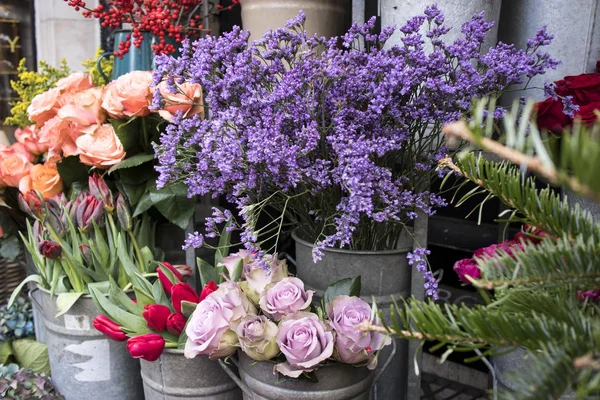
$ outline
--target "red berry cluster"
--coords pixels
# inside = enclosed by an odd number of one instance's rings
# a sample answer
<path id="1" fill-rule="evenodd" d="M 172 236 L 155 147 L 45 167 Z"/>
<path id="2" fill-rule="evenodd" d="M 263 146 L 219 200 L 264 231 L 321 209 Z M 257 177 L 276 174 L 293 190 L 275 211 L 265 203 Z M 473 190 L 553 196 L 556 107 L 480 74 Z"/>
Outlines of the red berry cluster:
<path id="1" fill-rule="evenodd" d="M 202 23 L 203 19 L 226 10 L 231 10 L 233 6 L 238 5 L 240 0 L 233 0 L 232 6 L 224 7 L 217 5 L 213 11 L 211 6 L 208 15 L 203 15 L 203 0 L 109 0 L 106 8 L 100 5 L 92 9 L 86 7 L 86 3 L 82 0 L 64 0 L 68 6 L 72 7 L 77 11 L 81 10 L 83 17 L 100 19 L 102 27 L 113 29 L 122 28 L 123 24 L 132 24 L 132 34 L 127 36 L 125 41 L 119 43 L 118 50 L 114 52 L 115 56 L 122 57 L 129 51 L 132 44 L 139 49 L 144 39 L 143 32 L 151 32 L 159 41 L 152 46 L 155 54 L 166 54 L 173 53 L 176 49 L 176 44 L 188 37 L 197 37 L 201 31 L 207 32 Z"/>

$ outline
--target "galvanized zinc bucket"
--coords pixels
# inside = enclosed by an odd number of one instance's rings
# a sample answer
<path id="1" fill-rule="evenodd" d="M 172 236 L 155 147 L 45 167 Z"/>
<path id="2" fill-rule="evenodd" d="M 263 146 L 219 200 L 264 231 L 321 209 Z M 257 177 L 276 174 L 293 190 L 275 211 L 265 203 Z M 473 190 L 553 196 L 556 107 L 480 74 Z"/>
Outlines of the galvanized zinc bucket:
<path id="1" fill-rule="evenodd" d="M 216 361 L 211 361 L 207 357 L 199 356 L 192 359 L 185 359 L 182 350 L 166 349 L 157 361 L 151 362 L 140 359 L 141 369 L 141 375 L 143 380 L 145 397 L 146 400 L 174 400 L 178 399 L 201 400 L 238 400 L 242 399 L 241 391 L 226 373 L 220 367 Z"/>
<path id="2" fill-rule="evenodd" d="M 378 308 L 389 321 L 390 311 L 393 302 L 392 298 L 397 299 L 409 297 L 411 287 L 411 268 L 408 264 L 406 254 L 413 249 L 413 239 L 407 232 L 400 238 L 397 250 L 383 251 L 357 251 L 338 249 L 325 249 L 323 259 L 317 263 L 313 263 L 312 254 L 313 244 L 298 237 L 297 233 L 293 231 L 292 235 L 296 244 L 296 267 L 297 275 L 305 284 L 305 289 L 316 290 L 316 295 L 320 297 L 329 285 L 345 278 L 361 275 L 361 298 L 370 304 L 374 298 Z M 376 399 L 381 400 L 396 400 L 404 398 L 407 388 L 408 366 L 408 341 L 396 338 L 396 353 L 388 369 L 378 382 L 375 389 Z M 390 347 L 383 349 L 380 357 L 387 357 Z"/>
<path id="3" fill-rule="evenodd" d="M 107 338 L 93 327 L 92 323 L 98 312 L 90 296 L 82 296 L 71 308 L 68 312 L 56 318 L 56 294 L 53 298 L 48 291 L 38 287 L 30 296 L 34 305 L 40 309 L 43 315 L 45 330 L 45 343 L 47 344 L 53 384 L 67 400 L 101 400 L 108 399 L 131 400 L 144 400 L 138 360 L 131 358 L 125 346 L 125 342 L 117 342 Z"/>
<path id="4" fill-rule="evenodd" d="M 387 367 L 391 358 L 387 359 L 380 368 L 372 371 L 364 367 L 355 367 L 351 365 L 338 363 L 322 365 L 315 371 L 317 382 L 298 379 L 288 379 L 282 380 L 278 375 L 274 374 L 274 362 L 257 362 L 238 350 L 237 360 L 233 357 L 229 359 L 237 367 L 240 377 L 238 378 L 230 365 L 225 364 L 221 359 L 219 362 L 223 368 L 238 384 L 244 393 L 243 400 L 371 400 L 371 388 Z"/>

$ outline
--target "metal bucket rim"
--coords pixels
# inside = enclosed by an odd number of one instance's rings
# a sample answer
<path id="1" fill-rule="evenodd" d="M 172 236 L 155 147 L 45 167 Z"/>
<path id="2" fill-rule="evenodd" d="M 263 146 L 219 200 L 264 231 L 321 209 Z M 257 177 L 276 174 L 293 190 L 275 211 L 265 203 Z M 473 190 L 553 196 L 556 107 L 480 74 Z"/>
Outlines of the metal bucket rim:
<path id="1" fill-rule="evenodd" d="M 44 292 L 49 295 L 51 294 L 49 290 L 43 287 L 38 283 L 36 283 L 36 288 L 39 290 Z M 89 294 L 85 294 L 85 293 L 79 298 L 92 299 L 92 296 Z M 76 293 L 74 292 L 61 292 L 59 293 L 54 293 L 53 297 L 56 298 L 61 293 Z M 126 293 L 131 293 L 135 292 L 131 289 L 126 291 L 124 292 Z M 103 293 L 103 295 L 108 296 L 108 294 L 107 293 Z"/>
<path id="2" fill-rule="evenodd" d="M 374 255 L 397 255 L 406 253 L 408 251 L 412 250 L 412 246 L 398 249 L 390 250 L 380 250 L 376 251 L 368 250 L 353 250 L 333 248 L 325 248 L 323 251 L 326 253 L 335 253 L 357 255 L 361 256 Z M 299 237 L 297 233 L 297 229 L 292 230 L 292 238 L 297 242 L 307 247 L 314 247 L 314 244 L 307 241 Z"/>
<path id="3" fill-rule="evenodd" d="M 356 366 L 338 361 L 334 361 L 326 364 L 317 364 L 314 368 L 318 370 L 325 368 L 342 367 L 346 368 L 348 367 L 360 369 L 363 369 L 367 371 L 367 376 L 375 375 L 375 370 L 370 370 L 365 366 Z M 265 364 L 269 364 L 273 366 L 277 365 L 279 363 L 267 361 L 259 361 L 257 362 L 250 357 L 246 354 L 240 349 L 237 349 L 237 356 L 239 361 L 240 355 L 247 359 L 252 361 L 252 366 L 260 364 L 264 365 Z M 245 371 L 247 369 L 241 368 Z"/>

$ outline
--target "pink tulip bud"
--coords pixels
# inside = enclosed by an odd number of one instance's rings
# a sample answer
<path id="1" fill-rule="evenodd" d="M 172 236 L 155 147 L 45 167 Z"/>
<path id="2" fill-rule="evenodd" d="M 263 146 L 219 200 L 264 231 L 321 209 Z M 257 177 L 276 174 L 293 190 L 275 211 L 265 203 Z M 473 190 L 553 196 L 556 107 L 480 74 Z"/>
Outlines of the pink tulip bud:
<path id="1" fill-rule="evenodd" d="M 99 201 L 103 202 L 104 208 L 107 212 L 111 213 L 114 209 L 113 195 L 111 191 L 104 180 L 99 174 L 95 173 L 89 178 L 88 182 L 90 193 Z"/>
<path id="2" fill-rule="evenodd" d="M 19 206 L 22 211 L 37 219 L 41 219 L 43 214 L 46 207 L 46 203 L 44 198 L 35 190 L 31 190 L 23 194 L 19 194 L 18 201 Z"/>
<path id="3" fill-rule="evenodd" d="M 93 221 L 100 226 L 102 219 L 104 206 L 102 201 L 100 201 L 90 194 L 89 194 L 81 201 L 82 202 L 78 205 L 76 215 L 77 224 L 85 233 L 93 229 Z"/>

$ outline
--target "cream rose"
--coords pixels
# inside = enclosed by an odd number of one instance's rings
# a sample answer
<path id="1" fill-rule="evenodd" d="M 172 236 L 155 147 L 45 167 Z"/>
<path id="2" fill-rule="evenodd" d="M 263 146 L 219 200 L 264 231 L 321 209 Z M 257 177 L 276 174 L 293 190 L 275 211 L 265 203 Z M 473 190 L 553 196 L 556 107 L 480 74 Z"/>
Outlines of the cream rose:
<path id="1" fill-rule="evenodd" d="M 168 89 L 166 82 L 162 81 L 158 87 L 165 104 L 163 108 L 157 112 L 165 119 L 171 123 L 174 115 L 180 110 L 183 114 L 183 118 L 198 114 L 202 117 L 204 116 L 202 89 L 199 84 L 185 82 L 181 84 L 177 84 L 178 89 L 178 93 L 173 93 Z"/>
<path id="2" fill-rule="evenodd" d="M 101 108 L 103 88 L 96 87 L 73 94 L 66 104 L 58 110 L 58 116 L 62 119 L 74 122 L 83 127 L 91 125 L 103 123 L 106 118 L 106 112 Z"/>
<path id="3" fill-rule="evenodd" d="M 100 169 L 107 169 L 117 164 L 123 160 L 125 156 L 125 152 L 122 144 L 115 132 L 113 128 L 109 123 L 102 125 L 93 125 L 82 131 L 84 134 L 78 138 L 75 142 L 80 152 L 80 160 L 83 164 L 96 167 Z"/>
<path id="4" fill-rule="evenodd" d="M 107 111 L 109 115 L 115 118 L 122 118 L 134 116 L 145 116 L 150 114 L 148 100 L 151 94 L 150 89 L 150 85 L 152 81 L 152 73 L 147 71 L 133 71 L 121 76 L 116 80 L 108 84 L 103 95 L 102 107 Z"/>
<path id="5" fill-rule="evenodd" d="M 34 165 L 30 170 L 28 175 L 24 176 L 19 183 L 19 190 L 24 194 L 31 190 L 35 190 L 41 193 L 44 198 L 50 198 L 62 192 L 63 188 L 63 182 L 54 163 Z"/>

